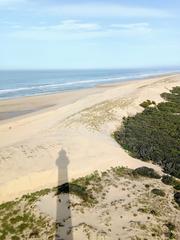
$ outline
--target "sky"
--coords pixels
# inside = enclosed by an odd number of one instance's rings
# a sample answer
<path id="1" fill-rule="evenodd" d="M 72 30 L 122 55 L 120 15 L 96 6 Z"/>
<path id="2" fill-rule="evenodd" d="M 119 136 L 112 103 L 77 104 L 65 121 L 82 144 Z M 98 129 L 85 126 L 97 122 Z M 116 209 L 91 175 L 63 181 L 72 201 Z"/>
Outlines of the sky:
<path id="1" fill-rule="evenodd" d="M 56 0 L 0 0 L 0 69 L 55 69 L 98 68 L 126 68 L 143 67 L 166 66 L 180 66 L 180 0 L 158 0 L 154 1 L 144 0 L 126 0 L 122 1 L 114 0 Z"/>

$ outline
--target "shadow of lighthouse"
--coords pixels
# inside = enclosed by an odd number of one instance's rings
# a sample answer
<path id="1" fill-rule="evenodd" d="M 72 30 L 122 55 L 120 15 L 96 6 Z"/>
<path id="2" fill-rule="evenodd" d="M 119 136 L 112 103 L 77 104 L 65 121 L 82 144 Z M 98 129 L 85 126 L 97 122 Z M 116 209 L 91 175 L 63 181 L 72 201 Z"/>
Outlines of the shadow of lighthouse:
<path id="1" fill-rule="evenodd" d="M 70 200 L 68 174 L 68 168 L 69 160 L 67 156 L 66 152 L 63 148 L 59 153 L 59 156 L 57 160 L 56 159 L 56 164 L 58 168 L 58 179 L 57 198 L 57 202 L 56 223 L 56 234 L 55 239 L 58 240 L 73 240 L 72 229 L 71 211 L 70 206 Z"/>

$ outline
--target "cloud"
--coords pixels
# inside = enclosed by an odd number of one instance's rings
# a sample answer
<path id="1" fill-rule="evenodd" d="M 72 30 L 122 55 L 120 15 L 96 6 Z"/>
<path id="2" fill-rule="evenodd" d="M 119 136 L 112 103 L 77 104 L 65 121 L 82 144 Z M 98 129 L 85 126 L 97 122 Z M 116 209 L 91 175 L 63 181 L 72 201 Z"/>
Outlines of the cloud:
<path id="1" fill-rule="evenodd" d="M 36 30 L 40 30 L 57 31 L 92 31 L 97 30 L 101 28 L 101 26 L 95 23 L 85 23 L 75 20 L 65 20 L 60 23 L 61 24 L 56 25 L 48 26 L 32 27 L 32 29 Z"/>
<path id="2" fill-rule="evenodd" d="M 95 18 L 102 17 L 154 17 L 159 18 L 170 17 L 171 15 L 170 13 L 162 9 L 147 8 L 143 7 L 126 6 L 118 4 L 108 3 L 92 3 L 80 4 L 75 3 L 77 4 L 59 4 L 55 6 L 53 5 L 49 5 L 47 9 L 49 13 L 56 14 L 63 16 L 80 17 L 97 17 Z"/>
<path id="3" fill-rule="evenodd" d="M 145 32 L 152 31 L 152 30 L 149 23 L 143 22 L 141 23 L 137 23 L 121 24 L 111 24 L 111 28 L 116 29 L 122 30 L 133 31 L 140 31 Z"/>
<path id="4" fill-rule="evenodd" d="M 0 6 L 9 6 L 22 3 L 26 3 L 28 1 L 24 0 L 0 0 Z"/>
<path id="5" fill-rule="evenodd" d="M 106 25 L 92 22 L 84 22 L 76 20 L 65 20 L 56 25 L 42 26 L 33 26 L 26 28 L 12 29 L 11 36 L 25 39 L 38 40 L 68 40 L 79 39 L 77 40 L 91 38 L 107 37 L 130 36 L 144 35 L 149 33 L 152 29 L 148 23 L 139 23 L 117 24 L 119 23 Z"/>

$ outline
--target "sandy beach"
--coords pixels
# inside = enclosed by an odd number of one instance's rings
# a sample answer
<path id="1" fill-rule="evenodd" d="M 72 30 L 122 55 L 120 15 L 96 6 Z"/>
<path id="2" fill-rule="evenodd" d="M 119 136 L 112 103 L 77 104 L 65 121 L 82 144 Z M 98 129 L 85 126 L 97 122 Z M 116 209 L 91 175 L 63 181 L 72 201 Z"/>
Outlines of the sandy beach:
<path id="1" fill-rule="evenodd" d="M 68 169 L 68 176 L 69 180 L 82 176 L 97 170 L 105 170 L 111 167 L 120 166 L 126 166 L 133 169 L 142 166 L 149 166 L 161 173 L 160 167 L 152 164 L 143 162 L 128 155 L 114 140 L 111 136 L 112 132 L 120 126 L 123 117 L 132 115 L 144 109 L 138 105 L 148 99 L 158 102 L 163 101 L 159 94 L 166 92 L 176 86 L 180 86 L 180 74 L 173 74 L 148 79 L 101 86 L 95 88 L 61 93 L 56 94 L 22 98 L 11 100 L 4 100 L 0 101 L 0 134 L 1 138 L 0 147 L 0 202 L 12 200 L 19 196 L 26 193 L 31 192 L 47 187 L 57 186 L 58 180 L 58 172 L 56 162 L 62 149 L 66 151 L 69 160 Z"/>

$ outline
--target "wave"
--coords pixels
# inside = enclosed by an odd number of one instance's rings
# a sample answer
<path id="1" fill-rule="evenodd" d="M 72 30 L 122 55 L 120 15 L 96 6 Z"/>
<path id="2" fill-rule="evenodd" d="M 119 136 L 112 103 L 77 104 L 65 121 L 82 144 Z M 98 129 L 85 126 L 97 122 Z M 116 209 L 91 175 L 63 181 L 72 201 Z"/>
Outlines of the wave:
<path id="1" fill-rule="evenodd" d="M 28 87 L 13 88 L 7 89 L 0 89 L 0 95 L 9 93 L 25 91 L 32 90 L 44 90 L 52 88 L 56 88 L 64 86 L 78 85 L 85 84 L 93 83 L 106 82 L 116 81 L 124 79 L 127 79 L 124 77 L 119 77 L 117 78 L 111 78 L 103 79 L 85 80 L 73 82 L 60 83 L 54 84 L 44 84 L 39 86 L 37 85 L 32 86 Z"/>
<path id="2" fill-rule="evenodd" d="M 27 87 L 12 88 L 6 89 L 0 89 L 0 95 L 6 95 L 11 93 L 18 94 L 16 93 L 21 93 L 33 90 L 37 92 L 50 92 L 54 90 L 66 90 L 66 87 L 69 86 L 75 86 L 82 85 L 86 87 L 87 87 L 91 84 L 97 85 L 99 83 L 103 83 L 110 82 L 108 83 L 115 82 L 116 82 L 124 80 L 136 79 L 141 78 L 163 74 L 169 73 L 170 72 L 161 71 L 157 71 L 159 72 L 147 73 L 138 73 L 130 75 L 125 76 L 113 77 L 109 77 L 101 79 L 96 78 L 98 79 L 83 80 L 70 82 L 58 83 L 51 84 L 35 85 Z"/>

